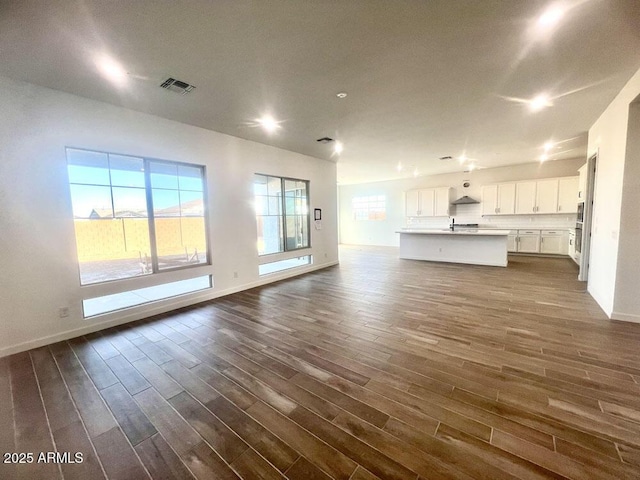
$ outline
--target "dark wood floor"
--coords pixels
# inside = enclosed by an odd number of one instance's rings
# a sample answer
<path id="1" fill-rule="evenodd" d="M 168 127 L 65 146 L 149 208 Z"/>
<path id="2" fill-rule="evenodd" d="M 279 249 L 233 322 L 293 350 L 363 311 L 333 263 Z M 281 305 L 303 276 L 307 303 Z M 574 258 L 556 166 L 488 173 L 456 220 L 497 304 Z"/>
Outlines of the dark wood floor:
<path id="1" fill-rule="evenodd" d="M 36 453 L 33 464 L 0 465 L 0 478 L 45 479 L 241 478 L 340 479 L 488 479 L 521 478 L 621 479 L 640 477 L 640 325 L 608 321 L 576 278 L 576 266 L 568 259 L 512 257 L 508 268 L 462 266 L 398 260 L 394 249 L 343 247 L 341 265 L 141 322 L 0 359 L 0 452 Z M 37 463 L 39 452 L 82 452 L 83 463 Z"/>

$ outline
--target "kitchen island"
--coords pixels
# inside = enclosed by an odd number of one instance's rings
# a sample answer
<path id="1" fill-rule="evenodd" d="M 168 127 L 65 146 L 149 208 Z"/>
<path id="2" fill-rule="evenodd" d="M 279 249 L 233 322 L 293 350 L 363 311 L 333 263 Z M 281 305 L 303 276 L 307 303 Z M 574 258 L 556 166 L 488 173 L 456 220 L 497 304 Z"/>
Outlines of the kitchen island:
<path id="1" fill-rule="evenodd" d="M 400 258 L 406 259 L 494 266 L 507 267 L 507 241 L 510 230 L 468 229 L 455 230 L 445 229 L 403 229 L 396 232 L 400 235 Z"/>

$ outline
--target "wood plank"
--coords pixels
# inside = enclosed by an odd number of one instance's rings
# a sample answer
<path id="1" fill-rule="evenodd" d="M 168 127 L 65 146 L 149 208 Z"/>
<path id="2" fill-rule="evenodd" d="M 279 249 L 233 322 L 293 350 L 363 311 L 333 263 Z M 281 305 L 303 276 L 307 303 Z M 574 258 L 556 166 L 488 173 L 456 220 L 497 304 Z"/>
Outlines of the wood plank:
<path id="1" fill-rule="evenodd" d="M 340 451 L 376 475 L 387 479 L 415 479 L 416 473 L 384 453 L 383 451 L 375 449 L 359 439 L 353 430 L 348 433 L 344 430 L 301 407 L 298 407 L 289 414 L 290 418 L 328 444 Z"/>
<path id="2" fill-rule="evenodd" d="M 148 358 L 146 357 L 132 363 L 133 365 L 158 392 L 166 399 L 168 399 L 184 391 L 183 387 L 175 381 L 159 366 Z"/>
<path id="3" fill-rule="evenodd" d="M 266 461 L 252 449 L 248 449 L 238 457 L 230 466 L 244 479 L 269 480 L 282 480 L 286 478 L 276 469 Z"/>
<path id="4" fill-rule="evenodd" d="M 191 368 L 201 363 L 201 361 L 193 355 L 178 345 L 169 340 L 165 340 L 157 341 L 156 345 L 160 347 L 166 353 L 171 357 L 176 360 L 183 364 L 187 368 Z"/>
<path id="5" fill-rule="evenodd" d="M 282 440 L 287 442 L 327 474 L 337 479 L 348 480 L 358 464 L 309 432 L 264 403 L 259 401 L 246 410 L 253 418 Z"/>
<path id="6" fill-rule="evenodd" d="M 131 363 L 146 357 L 144 353 L 138 348 L 123 334 L 116 331 L 106 333 L 103 332 L 105 338 Z"/>
<path id="7" fill-rule="evenodd" d="M 279 392 L 285 395 L 299 404 L 302 405 L 326 419 L 331 420 L 337 416 L 341 410 L 334 404 L 301 387 L 270 372 L 265 370 L 261 370 L 255 374 L 256 377 Z"/>
<path id="8" fill-rule="evenodd" d="M 99 390 L 115 384 L 118 380 L 111 370 L 89 342 L 83 337 L 78 337 L 68 342 L 71 347 L 95 385 Z"/>
<path id="9" fill-rule="evenodd" d="M 132 396 L 146 389 L 151 387 L 151 384 L 121 355 L 119 354 L 109 358 L 105 361 L 123 385 Z"/>
<path id="10" fill-rule="evenodd" d="M 30 452 L 37 456 L 39 452 L 45 452 L 54 451 L 54 446 L 45 410 L 41 398 L 29 352 L 24 352 L 12 356 L 8 358 L 11 381 L 11 389 L 13 396 L 13 416 L 15 424 L 15 453 L 26 453 Z M 57 464 L 39 464 L 35 462 L 18 464 L 15 469 L 18 478 L 33 479 L 50 479 L 61 478 L 61 472 Z"/>
<path id="11" fill-rule="evenodd" d="M 258 400 L 257 397 L 224 376 L 219 372 L 206 365 L 201 364 L 193 368 L 192 371 L 208 384 L 214 388 L 240 408 L 245 409 L 251 406 Z"/>
<path id="12" fill-rule="evenodd" d="M 93 441 L 97 452 L 109 480 L 150 479 L 147 471 L 142 464 L 119 427 L 114 428 L 94 438 Z"/>
<path id="13" fill-rule="evenodd" d="M 488 463 L 504 471 L 524 480 L 558 479 L 565 478 L 557 474 L 502 450 L 490 444 L 444 424 L 440 424 L 437 432 L 436 437 L 452 447 L 451 450 L 457 450 L 461 457 L 476 458 L 481 458 L 483 463 Z"/>
<path id="14" fill-rule="evenodd" d="M 95 332 L 84 336 L 84 338 L 95 350 L 104 360 L 106 360 L 112 357 L 119 355 L 119 351 L 104 337 L 102 332 Z"/>
<path id="15" fill-rule="evenodd" d="M 188 422 L 213 449 L 221 457 L 230 464 L 246 451 L 249 447 L 247 444 L 219 419 L 187 393 L 183 392 L 168 401 L 184 419 Z"/>
<path id="16" fill-rule="evenodd" d="M 152 479 L 157 480 L 186 480 L 193 479 L 194 477 L 173 450 L 169 446 L 160 434 L 155 434 L 136 445 L 135 449 L 141 460 L 147 469 Z"/>
<path id="17" fill-rule="evenodd" d="M 11 380 L 9 366 L 8 357 L 0 358 L 0 453 L 11 452 L 16 452 L 15 443 L 14 419 L 13 410 L 13 398 L 11 388 Z M 10 480 L 14 480 L 17 475 L 16 465 L 0 462 L 0 478 L 6 478 Z"/>
<path id="18" fill-rule="evenodd" d="M 241 478 L 205 443 L 201 442 L 195 447 L 190 450 L 183 455 L 183 460 L 186 465 L 198 480 L 237 480 Z"/>
<path id="19" fill-rule="evenodd" d="M 370 406 L 317 381 L 312 378 L 302 374 L 297 374 L 290 380 L 294 383 L 340 407 L 345 410 L 378 427 L 382 428 L 389 418 L 388 415 Z"/>
<path id="20" fill-rule="evenodd" d="M 291 480 L 329 480 L 331 478 L 303 457 L 301 457 L 286 471 L 286 477 Z M 354 475 L 350 478 L 353 479 Z"/>
<path id="21" fill-rule="evenodd" d="M 133 446 L 134 446 L 158 432 L 133 399 L 132 395 L 119 383 L 101 391 L 102 395 L 121 428 Z"/>
<path id="22" fill-rule="evenodd" d="M 490 440 L 491 432 L 491 427 L 474 420 L 445 407 L 429 402 L 428 397 L 418 397 L 410 394 L 387 386 L 376 381 L 372 381 L 367 384 L 368 388 L 393 400 L 397 401 L 414 409 L 441 422 L 452 426 L 486 441 Z"/>
<path id="23" fill-rule="evenodd" d="M 192 372 L 184 367 L 178 362 L 174 360 L 163 364 L 161 368 L 167 373 L 187 391 L 194 397 L 202 403 L 206 405 L 210 402 L 214 400 L 219 396 L 218 392 Z"/>
<path id="24" fill-rule="evenodd" d="M 162 365 L 162 364 L 172 360 L 174 358 L 168 354 L 157 345 L 154 343 L 149 341 L 143 337 L 139 337 L 144 339 L 142 342 L 135 342 L 136 346 L 150 359 L 158 365 Z"/>
<path id="25" fill-rule="evenodd" d="M 65 479 L 104 478 L 102 468 L 98 460 L 92 443 L 73 402 L 55 362 L 48 348 L 44 347 L 30 351 L 30 352 L 42 398 L 49 422 L 49 427 L 57 452 L 70 452 L 73 462 L 63 462 L 60 467 Z M 75 463 L 75 454 L 82 454 L 82 462 Z"/>
<path id="26" fill-rule="evenodd" d="M 596 471 L 574 460 L 525 441 L 506 433 L 495 430 L 490 443 L 506 451 L 529 461 L 549 470 L 570 478 L 594 478 L 595 474 L 598 478 L 610 480 L 617 478 L 601 470 Z"/>
<path id="27" fill-rule="evenodd" d="M 56 446 L 56 451 L 62 453 L 68 453 L 71 459 L 60 464 L 64 480 L 106 479 L 102 465 L 97 455 L 92 442 L 89 438 L 82 422 L 79 420 L 56 430 L 53 434 Z M 77 454 L 82 454 L 82 461 L 76 458 Z"/>
<path id="28" fill-rule="evenodd" d="M 249 445 L 282 472 L 286 471 L 295 461 L 299 456 L 299 454 L 276 436 L 257 422 L 241 409 L 223 397 L 220 397 L 213 402 L 209 404 L 209 409 L 241 438 Z"/>
<path id="29" fill-rule="evenodd" d="M 193 428 L 172 408 L 170 404 L 157 393 L 154 389 L 150 388 L 141 392 L 134 396 L 134 398 L 142 410 L 152 423 L 155 428 L 160 432 L 167 442 L 179 456 L 181 456 L 196 446 L 201 442 L 201 438 Z"/>

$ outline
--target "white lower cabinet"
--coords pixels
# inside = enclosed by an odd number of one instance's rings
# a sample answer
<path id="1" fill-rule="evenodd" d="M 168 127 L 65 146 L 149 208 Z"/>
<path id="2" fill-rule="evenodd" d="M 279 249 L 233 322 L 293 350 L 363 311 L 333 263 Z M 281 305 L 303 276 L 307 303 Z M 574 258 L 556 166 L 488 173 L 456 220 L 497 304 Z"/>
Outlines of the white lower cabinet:
<path id="1" fill-rule="evenodd" d="M 508 236 L 507 243 L 507 251 L 510 252 L 517 252 L 518 238 L 518 231 L 516 230 L 511 230 Z"/>
<path id="2" fill-rule="evenodd" d="M 576 260 L 575 239 L 576 235 L 575 234 L 575 230 L 570 230 L 568 236 L 568 254 L 572 259 Z"/>
<path id="3" fill-rule="evenodd" d="M 570 239 L 568 230 L 544 230 L 528 229 L 526 230 L 511 230 L 508 236 L 507 247 L 508 252 L 517 253 L 533 253 L 559 255 L 566 255 L 570 254 L 571 243 L 576 241 Z"/>
<path id="4" fill-rule="evenodd" d="M 568 254 L 568 238 L 567 232 L 559 230 L 543 230 L 541 233 L 540 253 L 564 255 Z"/>
<path id="5" fill-rule="evenodd" d="M 518 245 L 517 252 L 524 253 L 540 253 L 540 230 L 518 230 Z"/>

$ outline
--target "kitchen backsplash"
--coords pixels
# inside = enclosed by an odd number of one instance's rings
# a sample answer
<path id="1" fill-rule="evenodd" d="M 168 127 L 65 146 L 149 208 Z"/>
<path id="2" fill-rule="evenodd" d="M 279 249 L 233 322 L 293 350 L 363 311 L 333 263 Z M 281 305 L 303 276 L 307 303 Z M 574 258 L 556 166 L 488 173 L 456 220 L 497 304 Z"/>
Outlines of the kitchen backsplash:
<path id="1" fill-rule="evenodd" d="M 454 217 L 456 224 L 477 224 L 481 227 L 530 228 L 540 227 L 563 228 L 570 228 L 575 226 L 576 218 L 576 214 L 561 215 L 555 214 L 525 215 L 481 216 L 481 204 L 472 204 L 468 205 L 458 205 L 451 208 L 452 212 L 451 217 L 407 217 L 407 227 L 438 228 L 448 227 Z"/>

